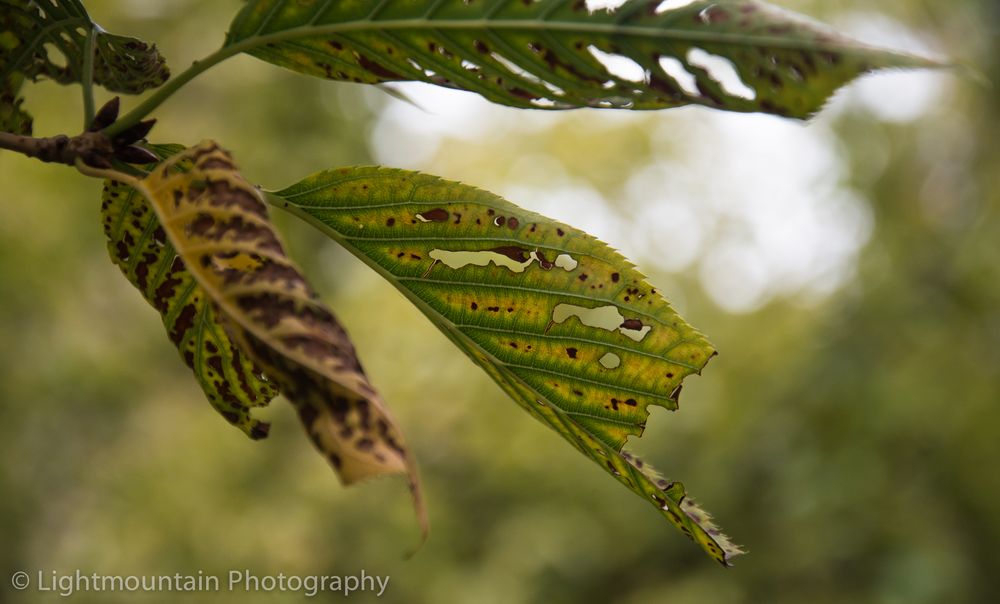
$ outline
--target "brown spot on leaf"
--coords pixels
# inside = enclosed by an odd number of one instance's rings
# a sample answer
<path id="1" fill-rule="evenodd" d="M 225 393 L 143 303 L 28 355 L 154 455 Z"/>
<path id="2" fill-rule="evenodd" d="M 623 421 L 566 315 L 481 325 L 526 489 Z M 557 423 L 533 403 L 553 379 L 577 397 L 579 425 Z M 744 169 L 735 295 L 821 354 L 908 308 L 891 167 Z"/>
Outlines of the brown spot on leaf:
<path id="1" fill-rule="evenodd" d="M 446 222 L 449 218 L 450 215 L 448 211 L 442 208 L 437 208 L 424 212 L 417 215 L 427 221 L 434 222 Z"/>
<path id="2" fill-rule="evenodd" d="M 505 256 L 516 262 L 523 263 L 529 259 L 529 254 L 526 249 L 516 246 L 503 246 L 499 247 L 493 248 L 489 251 L 491 251 Z"/>
<path id="3" fill-rule="evenodd" d="M 371 73 L 382 79 L 393 80 L 397 80 L 404 79 L 404 77 L 361 54 L 357 54 L 356 58 L 360 66 Z"/>
<path id="4" fill-rule="evenodd" d="M 180 343 L 185 333 L 193 327 L 197 309 L 193 304 L 187 304 L 182 309 L 175 320 L 169 335 L 172 342 L 176 345 Z"/>

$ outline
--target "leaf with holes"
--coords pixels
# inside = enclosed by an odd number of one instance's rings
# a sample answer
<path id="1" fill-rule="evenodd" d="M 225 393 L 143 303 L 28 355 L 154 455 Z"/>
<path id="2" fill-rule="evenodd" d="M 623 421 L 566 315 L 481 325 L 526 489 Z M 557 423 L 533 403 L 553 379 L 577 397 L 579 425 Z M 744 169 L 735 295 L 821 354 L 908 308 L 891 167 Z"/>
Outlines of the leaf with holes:
<path id="1" fill-rule="evenodd" d="M 22 109 L 23 99 L 20 95 L 20 91 L 26 78 L 24 71 L 12 68 L 14 55 L 22 50 L 35 26 L 33 21 L 25 15 L 7 6 L 7 0 L 0 0 L 0 132 L 9 132 L 22 135 L 30 135 L 32 131 L 32 116 Z"/>
<path id="2" fill-rule="evenodd" d="M 269 425 L 251 416 L 251 408 L 265 405 L 278 393 L 276 388 L 230 338 L 218 316 L 218 310 L 176 253 L 148 202 L 134 189 L 121 182 L 106 180 L 102 200 L 102 220 L 112 260 L 149 303 L 160 313 L 168 335 L 195 376 L 211 404 L 225 419 L 255 440 L 268 434 Z M 181 145 L 154 147 L 161 159 L 184 151 Z"/>
<path id="3" fill-rule="evenodd" d="M 369 383 L 347 334 L 284 252 L 257 191 L 239 175 L 229 154 L 209 140 L 169 159 L 143 179 L 129 183 L 148 199 L 169 242 L 215 309 L 216 315 L 238 347 L 260 365 L 297 409 L 311 439 L 332 464 L 345 484 L 382 474 L 407 473 L 422 526 L 427 530 L 415 465 L 400 432 L 377 392 Z M 187 162 L 192 163 L 190 170 L 176 170 Z"/>
<path id="4" fill-rule="evenodd" d="M 802 118 L 816 113 L 835 90 L 863 73 L 882 68 L 937 65 L 923 58 L 863 45 L 823 26 L 755 0 L 696 0 L 683 4 L 653 0 L 626 0 L 615 10 L 589 11 L 585 0 L 420 0 L 335 2 L 330 0 L 251 0 L 232 22 L 226 45 L 291 70 L 330 79 L 369 83 L 414 80 L 477 92 L 491 101 L 517 107 L 559 109 L 586 107 L 657 109 L 693 104 L 734 111 L 759 112 Z"/>
<path id="5" fill-rule="evenodd" d="M 628 437 L 643 433 L 650 404 L 677 410 L 682 379 L 701 370 L 716 351 L 699 333 L 683 321 L 634 267 L 613 250 L 586 233 L 526 211 L 494 195 L 464 185 L 413 172 L 381 168 L 350 168 L 319 173 L 271 195 L 274 202 L 308 221 L 338 241 L 394 284 L 531 415 L 557 431 L 571 444 L 656 508 L 716 559 L 725 564 L 741 551 L 716 529 L 678 483 L 664 481 L 642 462 L 621 450 Z"/>
<path id="6" fill-rule="evenodd" d="M 135 94 L 160 86 L 169 78 L 169 70 L 155 46 L 137 39 L 108 33 L 94 23 L 79 0 L 68 0 L 57 2 L 33 2 L 26 0 L 0 0 L 0 23 L 16 22 L 17 30 L 0 32 L 0 83 L 17 74 L 30 78 L 44 76 L 64 84 L 79 82 L 83 80 L 83 59 L 90 31 L 96 31 L 94 50 L 93 81 L 110 91 Z M 64 64 L 56 64 L 49 55 L 48 48 L 60 54 Z"/>

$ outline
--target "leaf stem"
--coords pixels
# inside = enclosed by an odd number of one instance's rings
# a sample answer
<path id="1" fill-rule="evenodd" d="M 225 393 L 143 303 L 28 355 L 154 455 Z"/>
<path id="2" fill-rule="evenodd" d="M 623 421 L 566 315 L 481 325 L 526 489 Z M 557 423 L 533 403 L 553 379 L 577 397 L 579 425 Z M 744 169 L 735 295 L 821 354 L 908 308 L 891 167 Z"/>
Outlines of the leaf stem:
<path id="1" fill-rule="evenodd" d="M 205 71 L 236 54 L 242 52 L 243 48 L 238 46 L 225 46 L 200 60 L 196 61 L 186 70 L 170 80 L 139 105 L 103 131 L 105 135 L 111 138 L 128 128 L 138 123 L 186 84 Z"/>
<path id="2" fill-rule="evenodd" d="M 76 158 L 75 163 L 76 169 L 81 173 L 87 176 L 109 180 L 113 180 L 123 182 L 133 187 L 137 184 L 139 179 L 129 174 L 114 169 L 98 168 L 90 166 L 83 162 L 82 158 Z"/>
<path id="3" fill-rule="evenodd" d="M 96 52 L 96 47 L 97 27 L 91 27 L 88 32 L 87 38 L 84 47 L 84 53 L 82 69 L 82 83 L 84 111 L 84 120 L 83 129 L 86 130 L 93 121 L 95 114 L 94 87 L 94 56 Z"/>

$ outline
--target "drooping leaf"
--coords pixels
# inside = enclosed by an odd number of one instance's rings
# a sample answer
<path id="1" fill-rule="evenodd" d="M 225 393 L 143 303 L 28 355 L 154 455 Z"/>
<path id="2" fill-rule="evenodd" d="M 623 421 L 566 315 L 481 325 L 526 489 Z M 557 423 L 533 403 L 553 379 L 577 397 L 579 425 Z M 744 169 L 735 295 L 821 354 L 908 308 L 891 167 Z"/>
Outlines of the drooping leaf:
<path id="1" fill-rule="evenodd" d="M 756 0 L 696 0 L 677 9 L 657 0 L 628 0 L 615 10 L 588 11 L 584 0 L 419 0 L 334 2 L 318 0 L 251 0 L 232 22 L 226 45 L 277 65 L 311 75 L 337 80 L 371 83 L 414 80 L 473 91 L 494 102 L 517 107 L 559 109 L 586 107 L 657 109 L 694 104 L 735 111 L 760 112 L 803 118 L 817 112 L 836 89 L 867 71 L 891 67 L 931 66 L 933 61 L 863 45 L 826 27 Z"/>
<path id="2" fill-rule="evenodd" d="M 105 181 L 101 211 L 110 256 L 126 277 L 161 315 L 168 335 L 195 376 L 213 407 L 230 423 L 256 439 L 267 435 L 270 425 L 252 417 L 251 408 L 266 405 L 277 393 L 276 385 L 263 377 L 263 372 L 230 338 L 218 316 L 218 310 L 179 257 L 149 204 L 136 190 L 121 182 Z M 178 145 L 156 147 L 161 159 L 181 152 L 184 148 Z M 177 168 L 190 169 L 190 162 Z"/>
<path id="3" fill-rule="evenodd" d="M 650 404 L 676 410 L 683 377 L 699 372 L 716 352 L 704 337 L 683 321 L 637 270 L 614 250 L 583 232 L 522 209 L 494 195 L 464 185 L 413 172 L 381 168 L 352 168 L 321 172 L 272 195 L 276 202 L 324 231 L 370 265 L 411 299 L 450 339 L 488 373 L 522 408 L 566 438 L 572 445 L 649 503 L 723 564 L 740 553 L 687 496 L 680 483 L 664 481 L 645 464 L 622 450 L 627 438 L 643 433 Z"/>
<path id="4" fill-rule="evenodd" d="M 108 33 L 94 23 L 79 0 L 38 1 L 24 0 L 0 0 L 0 21 L 13 23 L 16 27 L 0 32 L 0 47 L 5 49 L 0 57 L 0 82 L 16 74 L 32 79 L 43 76 L 64 84 L 79 82 L 83 79 L 83 64 L 87 40 L 92 30 L 97 32 L 94 49 L 93 81 L 110 91 L 136 94 L 161 85 L 169 78 L 169 70 L 155 46 L 134 38 Z M 62 57 L 57 63 L 49 54 L 49 49 Z"/>
<path id="5" fill-rule="evenodd" d="M 130 184 L 144 195 L 153 208 L 170 244 L 215 308 L 216 314 L 240 349 L 251 357 L 294 405 L 314 444 L 329 460 L 345 485 L 380 474 L 407 473 L 421 522 L 427 528 L 414 461 L 384 403 L 366 377 L 347 334 L 285 254 L 258 192 L 239 175 L 229 154 L 209 140 L 165 161 L 144 179 Z M 190 161 L 192 169 L 180 172 L 174 167 Z"/>

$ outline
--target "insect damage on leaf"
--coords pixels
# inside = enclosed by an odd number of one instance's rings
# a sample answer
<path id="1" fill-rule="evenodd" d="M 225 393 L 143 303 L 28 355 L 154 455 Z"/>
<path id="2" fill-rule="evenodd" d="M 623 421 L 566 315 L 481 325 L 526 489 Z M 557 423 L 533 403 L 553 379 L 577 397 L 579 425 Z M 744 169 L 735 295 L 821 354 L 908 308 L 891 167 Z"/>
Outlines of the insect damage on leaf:
<path id="1" fill-rule="evenodd" d="M 633 266 L 616 252 L 586 233 L 527 211 L 484 191 L 415 172 L 366 167 L 324 171 L 272 194 L 287 209 L 315 225 L 364 260 L 395 285 L 530 414 L 555 430 L 586 456 L 647 501 L 721 563 L 740 553 L 708 520 L 708 516 L 687 497 L 681 484 L 661 480 L 649 467 L 622 450 L 628 438 L 643 433 L 650 404 L 675 410 L 683 377 L 699 372 L 716 352 L 704 337 L 683 321 Z"/>
<path id="2" fill-rule="evenodd" d="M 0 84 L 6 85 L 6 80 L 16 73 L 31 80 L 42 75 L 63 84 L 78 82 L 83 80 L 83 59 L 90 31 L 96 30 L 94 50 L 93 81 L 110 91 L 136 94 L 161 85 L 169 78 L 170 72 L 156 46 L 134 38 L 107 33 L 92 21 L 86 10 L 78 0 L 69 0 L 62 2 L 30 2 L 26 0 L 0 0 L 0 48 Z M 54 61 L 49 55 L 49 50 L 62 56 L 60 61 Z"/>
<path id="3" fill-rule="evenodd" d="M 213 407 L 229 422 L 255 439 L 265 437 L 270 425 L 252 417 L 251 408 L 266 405 L 277 393 L 276 386 L 264 377 L 262 369 L 244 354 L 228 335 L 219 319 L 217 309 L 178 256 L 150 205 L 136 190 L 121 182 L 105 181 L 101 208 L 102 220 L 111 258 L 143 296 L 161 315 L 168 335 L 195 376 Z M 176 154 L 184 149 L 178 145 L 156 147 L 161 158 Z M 174 169 L 190 169 L 189 161 Z"/>
<path id="4" fill-rule="evenodd" d="M 517 107 L 547 109 L 598 108 L 659 109 L 694 104 L 720 109 L 806 118 L 819 110 L 834 91 L 865 72 L 891 67 L 923 67 L 937 65 L 931 60 L 863 45 L 832 29 L 756 0 L 694 0 L 682 6 L 649 0 L 625 0 L 613 10 L 590 11 L 583 0 L 522 1 L 417 0 L 404 2 L 322 2 L 318 0 L 250 0 L 231 25 L 227 43 L 271 63 L 306 74 L 336 80 L 374 84 L 402 80 L 420 81 L 476 92 L 494 102 Z"/>
<path id="5" fill-rule="evenodd" d="M 166 234 L 182 261 L 218 310 L 218 316 L 236 342 L 260 366 L 298 410 L 299 416 L 315 446 L 325 455 L 345 484 L 382 474 L 407 473 L 424 530 L 427 526 L 414 461 L 395 422 L 363 371 L 347 334 L 284 252 L 257 191 L 240 176 L 229 154 L 209 140 L 162 163 L 147 178 L 132 184 L 148 198 Z M 192 169 L 179 173 L 174 167 L 190 160 Z"/>

